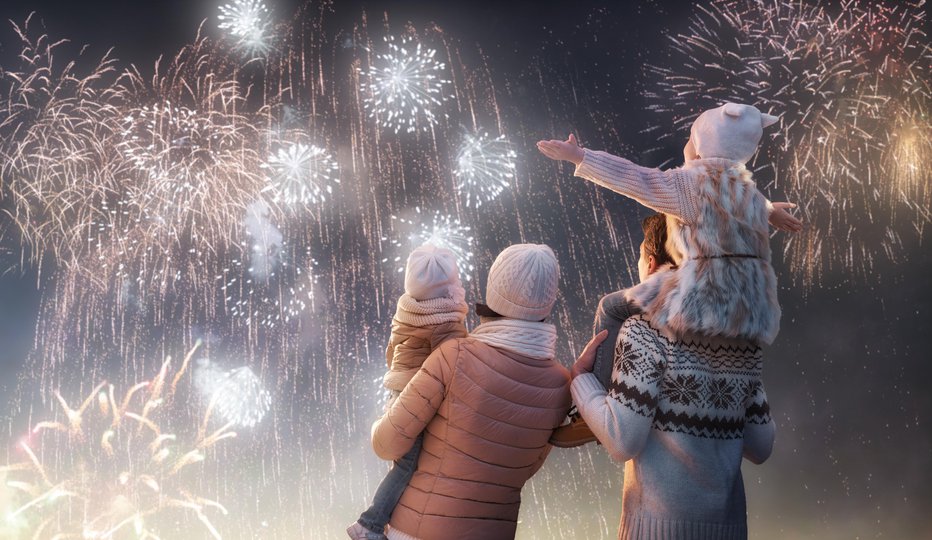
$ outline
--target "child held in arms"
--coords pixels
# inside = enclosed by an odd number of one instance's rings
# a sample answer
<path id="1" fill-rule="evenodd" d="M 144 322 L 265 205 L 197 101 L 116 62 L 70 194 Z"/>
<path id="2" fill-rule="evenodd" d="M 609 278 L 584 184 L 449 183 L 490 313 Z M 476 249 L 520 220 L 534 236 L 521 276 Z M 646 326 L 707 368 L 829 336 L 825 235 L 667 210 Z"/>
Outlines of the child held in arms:
<path id="1" fill-rule="evenodd" d="M 702 112 L 693 124 L 684 152 L 685 162 L 682 167 L 665 171 L 639 166 L 626 159 L 603 152 L 580 148 L 572 134 L 565 141 L 553 140 L 537 142 L 538 150 L 551 159 L 568 161 L 576 165 L 575 175 L 617 192 L 667 216 L 667 250 L 678 267 L 676 271 L 655 273 L 638 285 L 623 291 L 623 299 L 615 297 L 612 303 L 625 305 L 624 313 L 642 312 L 654 323 L 668 328 L 676 334 L 696 333 L 701 335 L 745 339 L 760 344 L 771 344 L 778 332 L 781 311 L 777 299 L 776 278 L 771 265 L 768 223 L 780 230 L 798 232 L 803 224 L 786 211 L 796 205 L 788 203 L 771 203 L 760 193 L 744 164 L 755 154 L 764 129 L 779 120 L 749 105 L 727 103 L 719 107 Z M 608 355 L 602 348 L 614 349 L 614 342 L 601 344 L 597 353 L 597 363 Z M 621 321 L 605 321 L 616 327 Z"/>
<path id="2" fill-rule="evenodd" d="M 415 249 L 407 260 L 405 274 L 405 293 L 399 298 L 386 353 L 388 368 L 382 383 L 391 393 L 389 405 L 397 398 L 433 350 L 448 339 L 466 337 L 467 333 L 464 322 L 468 309 L 465 300 L 465 292 L 460 280 L 455 255 L 449 250 L 426 244 Z M 377 489 L 372 506 L 361 514 L 360 518 L 346 530 L 352 539 L 385 539 L 384 529 L 416 468 L 423 435 L 421 435 L 407 454 L 397 461 Z"/>

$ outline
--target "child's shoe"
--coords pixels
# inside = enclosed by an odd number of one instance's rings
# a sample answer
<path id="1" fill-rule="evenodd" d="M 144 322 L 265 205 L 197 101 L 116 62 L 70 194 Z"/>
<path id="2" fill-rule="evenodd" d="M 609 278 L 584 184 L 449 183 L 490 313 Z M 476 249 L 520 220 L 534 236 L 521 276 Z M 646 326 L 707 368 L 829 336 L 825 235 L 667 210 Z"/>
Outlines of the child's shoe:
<path id="1" fill-rule="evenodd" d="M 346 533 L 354 540 L 387 540 L 387 538 L 384 534 L 375 532 L 368 529 L 357 521 L 347 528 Z"/>
<path id="2" fill-rule="evenodd" d="M 574 405 L 568 415 L 569 422 L 563 424 L 555 429 L 549 440 L 550 445 L 562 448 L 570 448 L 579 446 L 598 440 L 579 413 Z"/>

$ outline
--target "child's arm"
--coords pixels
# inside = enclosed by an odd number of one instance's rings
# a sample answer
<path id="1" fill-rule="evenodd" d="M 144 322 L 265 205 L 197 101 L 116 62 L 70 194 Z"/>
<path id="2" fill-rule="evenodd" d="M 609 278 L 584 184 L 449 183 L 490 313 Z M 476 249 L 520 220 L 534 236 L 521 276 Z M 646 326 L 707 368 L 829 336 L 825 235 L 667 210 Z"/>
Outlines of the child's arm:
<path id="1" fill-rule="evenodd" d="M 646 445 L 659 397 L 663 366 L 653 355 L 638 355 L 632 353 L 631 335 L 624 330 L 638 319 L 629 319 L 622 328 L 619 340 L 621 354 L 615 358 L 610 388 L 606 391 L 592 373 L 585 373 L 577 375 L 571 385 L 572 398 L 587 424 L 615 461 L 624 462 L 638 455 Z M 580 362 L 589 353 L 594 354 L 594 338 L 580 357 Z"/>
<path id="2" fill-rule="evenodd" d="M 639 166 L 626 159 L 603 152 L 581 149 L 572 133 L 566 141 L 553 140 L 537 142 L 538 150 L 551 159 L 569 161 L 576 165 L 575 175 L 591 181 L 622 195 L 632 198 L 641 204 L 656 211 L 673 215 L 688 223 L 694 222 L 698 212 L 693 182 L 688 181 L 688 176 L 677 169 L 665 171 Z"/>
<path id="3" fill-rule="evenodd" d="M 760 464 L 767 460 L 771 454 L 775 437 L 775 424 L 770 414 L 769 404 L 762 384 L 758 384 L 749 398 L 746 409 L 743 448 L 743 456 L 753 463 Z"/>
<path id="4" fill-rule="evenodd" d="M 597 347 L 595 360 L 592 371 L 605 389 L 609 386 L 611 379 L 614 350 L 620 328 L 627 318 L 640 311 L 634 304 L 626 299 L 623 290 L 606 295 L 600 299 L 593 324 L 593 336 L 597 335 L 604 330 L 609 331 L 606 339 Z"/>
<path id="5" fill-rule="evenodd" d="M 802 229 L 802 221 L 789 213 L 788 209 L 796 208 L 796 204 L 785 202 L 770 202 L 768 199 L 767 203 L 769 224 L 776 229 L 787 232 L 800 232 Z"/>
<path id="6" fill-rule="evenodd" d="M 417 437 L 435 416 L 445 395 L 447 383 L 452 377 L 452 366 L 458 355 L 459 345 L 455 342 L 447 342 L 428 356 L 421 369 L 417 372 L 385 414 L 373 424 L 371 434 L 373 449 L 380 458 L 387 460 L 398 460 L 412 448 Z"/>

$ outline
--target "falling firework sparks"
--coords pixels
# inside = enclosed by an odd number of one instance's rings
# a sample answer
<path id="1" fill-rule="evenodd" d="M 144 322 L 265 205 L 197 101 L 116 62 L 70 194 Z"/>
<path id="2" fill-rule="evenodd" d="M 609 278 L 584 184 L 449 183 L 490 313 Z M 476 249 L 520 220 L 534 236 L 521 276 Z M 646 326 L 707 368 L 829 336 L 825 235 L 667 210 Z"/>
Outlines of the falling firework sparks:
<path id="1" fill-rule="evenodd" d="M 273 193 L 273 201 L 291 205 L 307 205 L 322 202 L 333 193 L 334 184 L 339 184 L 338 167 L 332 156 L 323 149 L 313 145 L 299 144 L 290 145 L 272 154 L 263 166 L 269 173 L 269 185 L 263 191 Z"/>
<path id="2" fill-rule="evenodd" d="M 443 90 L 450 81 L 443 78 L 445 64 L 435 60 L 436 50 L 423 48 L 420 43 L 414 44 L 406 37 L 398 45 L 392 35 L 385 38 L 387 52 L 375 54 L 375 62 L 364 74 L 369 81 L 361 86 L 367 96 L 364 101 L 370 117 L 386 128 L 391 129 L 396 133 L 403 131 L 411 133 L 417 130 L 427 130 L 439 120 L 432 109 L 448 99 Z"/>
<path id="3" fill-rule="evenodd" d="M 672 119 L 682 137 L 697 113 L 726 101 L 747 102 L 783 118 L 774 143 L 764 141 L 756 165 L 767 164 L 774 170 L 774 187 L 785 190 L 787 197 L 798 202 L 810 229 L 786 239 L 785 248 L 790 266 L 806 285 L 811 285 L 826 271 L 841 270 L 867 276 L 879 251 L 889 251 L 901 241 L 892 220 L 896 205 L 905 204 L 904 198 L 883 197 L 892 181 L 890 171 L 883 164 L 884 147 L 890 144 L 891 123 L 901 108 L 911 112 L 906 116 L 927 110 L 931 95 L 926 74 L 932 69 L 932 60 L 923 29 L 925 17 L 922 3 L 909 3 L 893 8 L 864 1 L 850 1 L 834 14 L 832 8 L 800 1 L 724 0 L 697 9 L 687 34 L 670 35 L 670 47 L 675 56 L 667 65 L 676 67 L 649 66 L 649 71 L 659 77 L 658 91 L 647 93 L 654 110 Z M 917 230 L 928 220 L 928 214 L 910 205 Z M 928 172 L 921 172 L 925 177 L 911 184 L 928 185 Z"/>
<path id="4" fill-rule="evenodd" d="M 12 25 L 21 42 L 21 69 L 0 69 L 0 82 L 3 98 L 0 103 L 0 186 L 12 205 L 9 215 L 32 260 L 40 261 L 48 255 L 69 264 L 86 253 L 86 238 L 94 228 L 94 222 L 109 217 L 101 214 L 98 203 L 114 196 L 118 189 L 121 171 L 112 140 L 120 130 L 121 109 L 128 99 L 127 78 L 120 76 L 115 67 L 115 60 L 105 55 L 84 74 L 76 66 L 83 64 L 84 58 L 61 62 L 55 55 L 65 47 L 65 41 L 51 41 L 47 36 L 31 37 L 30 18 L 23 27 Z"/>
<path id="5" fill-rule="evenodd" d="M 244 269 L 241 261 L 235 260 L 216 279 L 224 284 L 220 289 L 231 315 L 242 321 L 248 326 L 254 325 L 268 328 L 298 320 L 307 309 L 313 306 L 314 296 L 314 288 L 317 278 L 314 268 L 317 264 L 315 260 L 306 255 L 304 265 L 291 265 L 287 259 L 279 259 L 280 268 L 267 274 L 257 276 L 253 266 Z M 281 243 L 281 257 L 284 257 L 285 244 Z"/>
<path id="6" fill-rule="evenodd" d="M 408 235 L 407 242 L 385 238 L 381 240 L 387 241 L 397 249 L 402 252 L 423 244 L 429 244 L 450 250 L 456 256 L 459 269 L 465 280 L 471 280 L 471 275 L 475 268 L 473 262 L 473 246 L 474 238 L 471 234 L 471 227 L 462 224 L 459 219 L 449 215 L 443 215 L 439 211 L 434 213 L 431 223 L 421 223 L 413 220 L 392 216 L 393 220 L 416 229 Z M 404 259 L 400 254 L 390 260 L 396 267 L 397 272 L 404 272 Z M 420 215 L 420 208 L 416 208 L 416 212 Z M 382 262 L 390 262 L 387 257 Z"/>
<path id="7" fill-rule="evenodd" d="M 217 17 L 219 21 L 218 28 L 227 31 L 233 40 L 236 48 L 245 54 L 254 57 L 266 56 L 272 48 L 269 15 L 268 7 L 260 0 L 235 0 L 231 3 L 219 6 L 220 13 Z"/>
<path id="8" fill-rule="evenodd" d="M 186 450 L 180 448 L 179 437 L 165 428 L 171 413 L 163 412 L 173 399 L 177 386 L 197 346 L 187 354 L 180 370 L 170 379 L 170 358 L 165 361 L 156 378 L 132 386 L 121 399 L 115 394 L 113 385 L 99 384 L 75 410 L 61 395 L 55 394 L 65 419 L 38 422 L 19 444 L 24 460 L 1 468 L 7 479 L 0 489 L 7 492 L 3 497 L 23 501 L 6 516 L 7 523 L 16 522 L 21 529 L 40 537 L 112 538 L 132 533 L 139 537 L 164 535 L 163 528 L 177 526 L 175 509 L 192 513 L 214 539 L 221 536 L 207 515 L 214 510 L 226 515 L 226 509 L 218 503 L 193 494 L 189 479 L 191 469 L 204 460 L 217 443 L 236 436 L 228 424 L 212 432 L 206 430 L 209 416 L 205 417 L 193 446 Z"/>
<path id="9" fill-rule="evenodd" d="M 477 208 L 484 202 L 494 199 L 506 188 L 510 186 L 514 179 L 517 154 L 513 147 L 503 135 L 493 139 L 486 134 L 481 134 L 477 136 L 467 135 L 457 155 L 457 166 L 454 173 L 460 182 L 458 188 L 466 193 L 467 207 L 474 203 Z"/>

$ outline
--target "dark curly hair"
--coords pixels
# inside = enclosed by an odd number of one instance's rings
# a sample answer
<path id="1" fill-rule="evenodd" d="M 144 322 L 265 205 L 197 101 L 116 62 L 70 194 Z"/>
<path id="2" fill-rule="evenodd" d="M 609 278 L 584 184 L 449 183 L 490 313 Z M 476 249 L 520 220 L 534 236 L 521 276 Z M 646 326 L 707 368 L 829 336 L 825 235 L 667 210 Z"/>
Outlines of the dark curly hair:
<path id="1" fill-rule="evenodd" d="M 670 264 L 675 266 L 675 262 L 669 253 L 666 248 L 667 236 L 667 227 L 665 214 L 661 213 L 656 213 L 645 218 L 642 222 L 642 227 L 644 235 L 644 247 L 646 256 L 653 256 L 658 265 Z"/>

